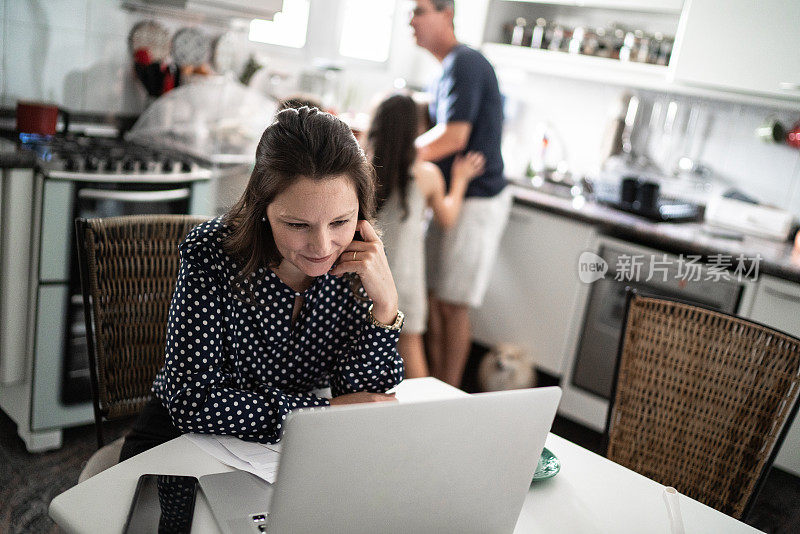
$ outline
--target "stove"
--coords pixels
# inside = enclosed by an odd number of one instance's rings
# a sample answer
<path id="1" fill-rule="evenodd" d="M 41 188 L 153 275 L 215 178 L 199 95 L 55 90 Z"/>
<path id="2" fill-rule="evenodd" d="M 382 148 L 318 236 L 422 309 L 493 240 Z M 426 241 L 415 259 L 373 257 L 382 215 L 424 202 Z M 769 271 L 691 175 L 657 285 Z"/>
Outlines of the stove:
<path id="1" fill-rule="evenodd" d="M 200 164 L 196 159 L 174 150 L 149 147 L 116 138 L 69 134 L 54 136 L 22 135 L 20 137 L 22 146 L 36 152 L 41 170 L 48 178 L 103 182 L 129 181 L 136 182 L 184 182 L 211 178 L 211 169 Z"/>
<path id="2" fill-rule="evenodd" d="M 79 273 L 74 242 L 74 222 L 77 217 L 84 218 L 163 214 L 215 215 L 213 191 L 220 174 L 218 168 L 180 151 L 158 146 L 148 146 L 117 138 L 68 133 L 54 136 L 20 135 L 15 141 L 21 148 L 33 151 L 36 156 L 35 168 L 18 170 L 4 177 L 2 194 L 5 199 L 13 194 L 14 202 L 2 202 L 0 234 L 2 280 L 13 278 L 14 284 L 5 283 L 0 294 L 2 360 L 4 373 L 0 374 L 0 407 L 17 422 L 18 433 L 31 451 L 57 447 L 61 442 L 61 428 L 93 422 L 89 367 Z"/>

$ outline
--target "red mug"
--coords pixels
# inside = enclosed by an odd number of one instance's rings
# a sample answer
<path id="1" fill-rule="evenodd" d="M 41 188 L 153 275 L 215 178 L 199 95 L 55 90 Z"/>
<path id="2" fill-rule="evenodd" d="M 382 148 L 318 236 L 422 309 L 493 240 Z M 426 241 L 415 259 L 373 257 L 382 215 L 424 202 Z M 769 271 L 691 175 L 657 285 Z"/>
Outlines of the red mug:
<path id="1" fill-rule="evenodd" d="M 66 134 L 69 124 L 69 114 L 64 110 L 55 105 L 36 102 L 24 101 L 18 101 L 16 111 L 16 128 L 18 133 L 30 133 L 44 135 L 54 135 L 56 132 L 56 127 L 59 113 L 63 118 L 63 128 L 62 132 Z"/>

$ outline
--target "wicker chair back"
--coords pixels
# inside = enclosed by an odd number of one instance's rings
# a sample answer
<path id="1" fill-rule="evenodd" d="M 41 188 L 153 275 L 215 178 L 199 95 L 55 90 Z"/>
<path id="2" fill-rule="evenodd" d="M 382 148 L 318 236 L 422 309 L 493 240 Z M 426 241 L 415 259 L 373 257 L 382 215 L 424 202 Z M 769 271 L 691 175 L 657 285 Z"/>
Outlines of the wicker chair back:
<path id="1" fill-rule="evenodd" d="M 765 326 L 741 318 L 670 300 L 630 295 L 617 370 L 616 386 L 608 422 L 608 458 L 660 483 L 674 487 L 682 493 L 736 518 L 741 518 L 754 497 L 768 470 L 795 412 L 800 384 L 800 340 Z"/>
<path id="2" fill-rule="evenodd" d="M 136 415 L 149 399 L 153 378 L 163 364 L 168 312 L 177 277 L 179 261 L 178 246 L 190 229 L 208 219 L 182 215 L 160 215 L 156 216 L 133 216 L 76 220 L 76 226 L 87 329 L 96 423 L 98 427 L 98 444 L 102 446 L 102 421 Z"/>

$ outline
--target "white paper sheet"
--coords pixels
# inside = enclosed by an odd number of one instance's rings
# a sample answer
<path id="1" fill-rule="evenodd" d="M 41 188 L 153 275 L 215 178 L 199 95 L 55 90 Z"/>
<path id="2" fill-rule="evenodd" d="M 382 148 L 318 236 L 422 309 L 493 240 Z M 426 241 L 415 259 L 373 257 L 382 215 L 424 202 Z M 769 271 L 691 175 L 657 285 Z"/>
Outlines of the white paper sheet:
<path id="1" fill-rule="evenodd" d="M 257 467 L 245 460 L 238 457 L 227 448 L 222 442 L 228 441 L 231 442 L 235 440 L 248 445 L 254 445 L 265 448 L 267 446 L 245 442 L 234 437 L 226 436 L 219 436 L 193 433 L 186 435 L 190 440 L 207 453 L 214 457 L 221 462 L 233 468 L 249 472 L 270 483 L 274 483 L 277 475 L 278 465 L 278 460 L 274 464 Z M 272 454 L 279 459 L 279 452 L 269 449 Z"/>
<path id="2" fill-rule="evenodd" d="M 469 396 L 466 392 L 439 381 L 431 377 L 427 377 L 408 382 L 406 380 L 388 392 L 395 392 L 397 401 L 401 403 L 420 402 L 424 402 L 432 400 L 440 400 L 454 398 L 459 398 Z"/>
<path id="3" fill-rule="evenodd" d="M 231 453 L 239 459 L 244 461 L 256 468 L 277 468 L 280 456 L 280 452 L 281 448 L 280 444 L 269 445 L 245 441 L 232 436 L 216 436 L 218 441 Z"/>

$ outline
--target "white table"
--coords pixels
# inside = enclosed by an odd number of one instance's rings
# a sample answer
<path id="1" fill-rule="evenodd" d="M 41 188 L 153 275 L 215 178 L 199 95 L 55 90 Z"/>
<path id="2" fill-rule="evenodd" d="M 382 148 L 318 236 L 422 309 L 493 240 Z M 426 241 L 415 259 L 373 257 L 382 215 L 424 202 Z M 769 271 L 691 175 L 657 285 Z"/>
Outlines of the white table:
<path id="1" fill-rule="evenodd" d="M 631 532 L 670 533 L 667 510 L 662 498 L 663 486 L 555 435 L 550 434 L 545 445 L 561 460 L 562 470 L 553 478 L 531 485 L 514 533 L 550 533 L 555 532 L 588 533 Z M 196 476 L 232 470 L 197 447 L 184 435 L 134 457 L 97 475 L 57 496 L 50 504 L 49 515 L 67 532 L 94 533 L 98 532 L 121 533 L 139 476 L 145 473 L 179 474 Z M 687 533 L 732 533 L 759 532 L 751 527 L 681 494 L 680 504 Z M 405 380 L 398 390 L 398 397 L 402 400 L 443 398 L 464 395 L 460 391 L 432 378 Z M 192 533 L 219 533 L 203 493 L 198 492 Z"/>

